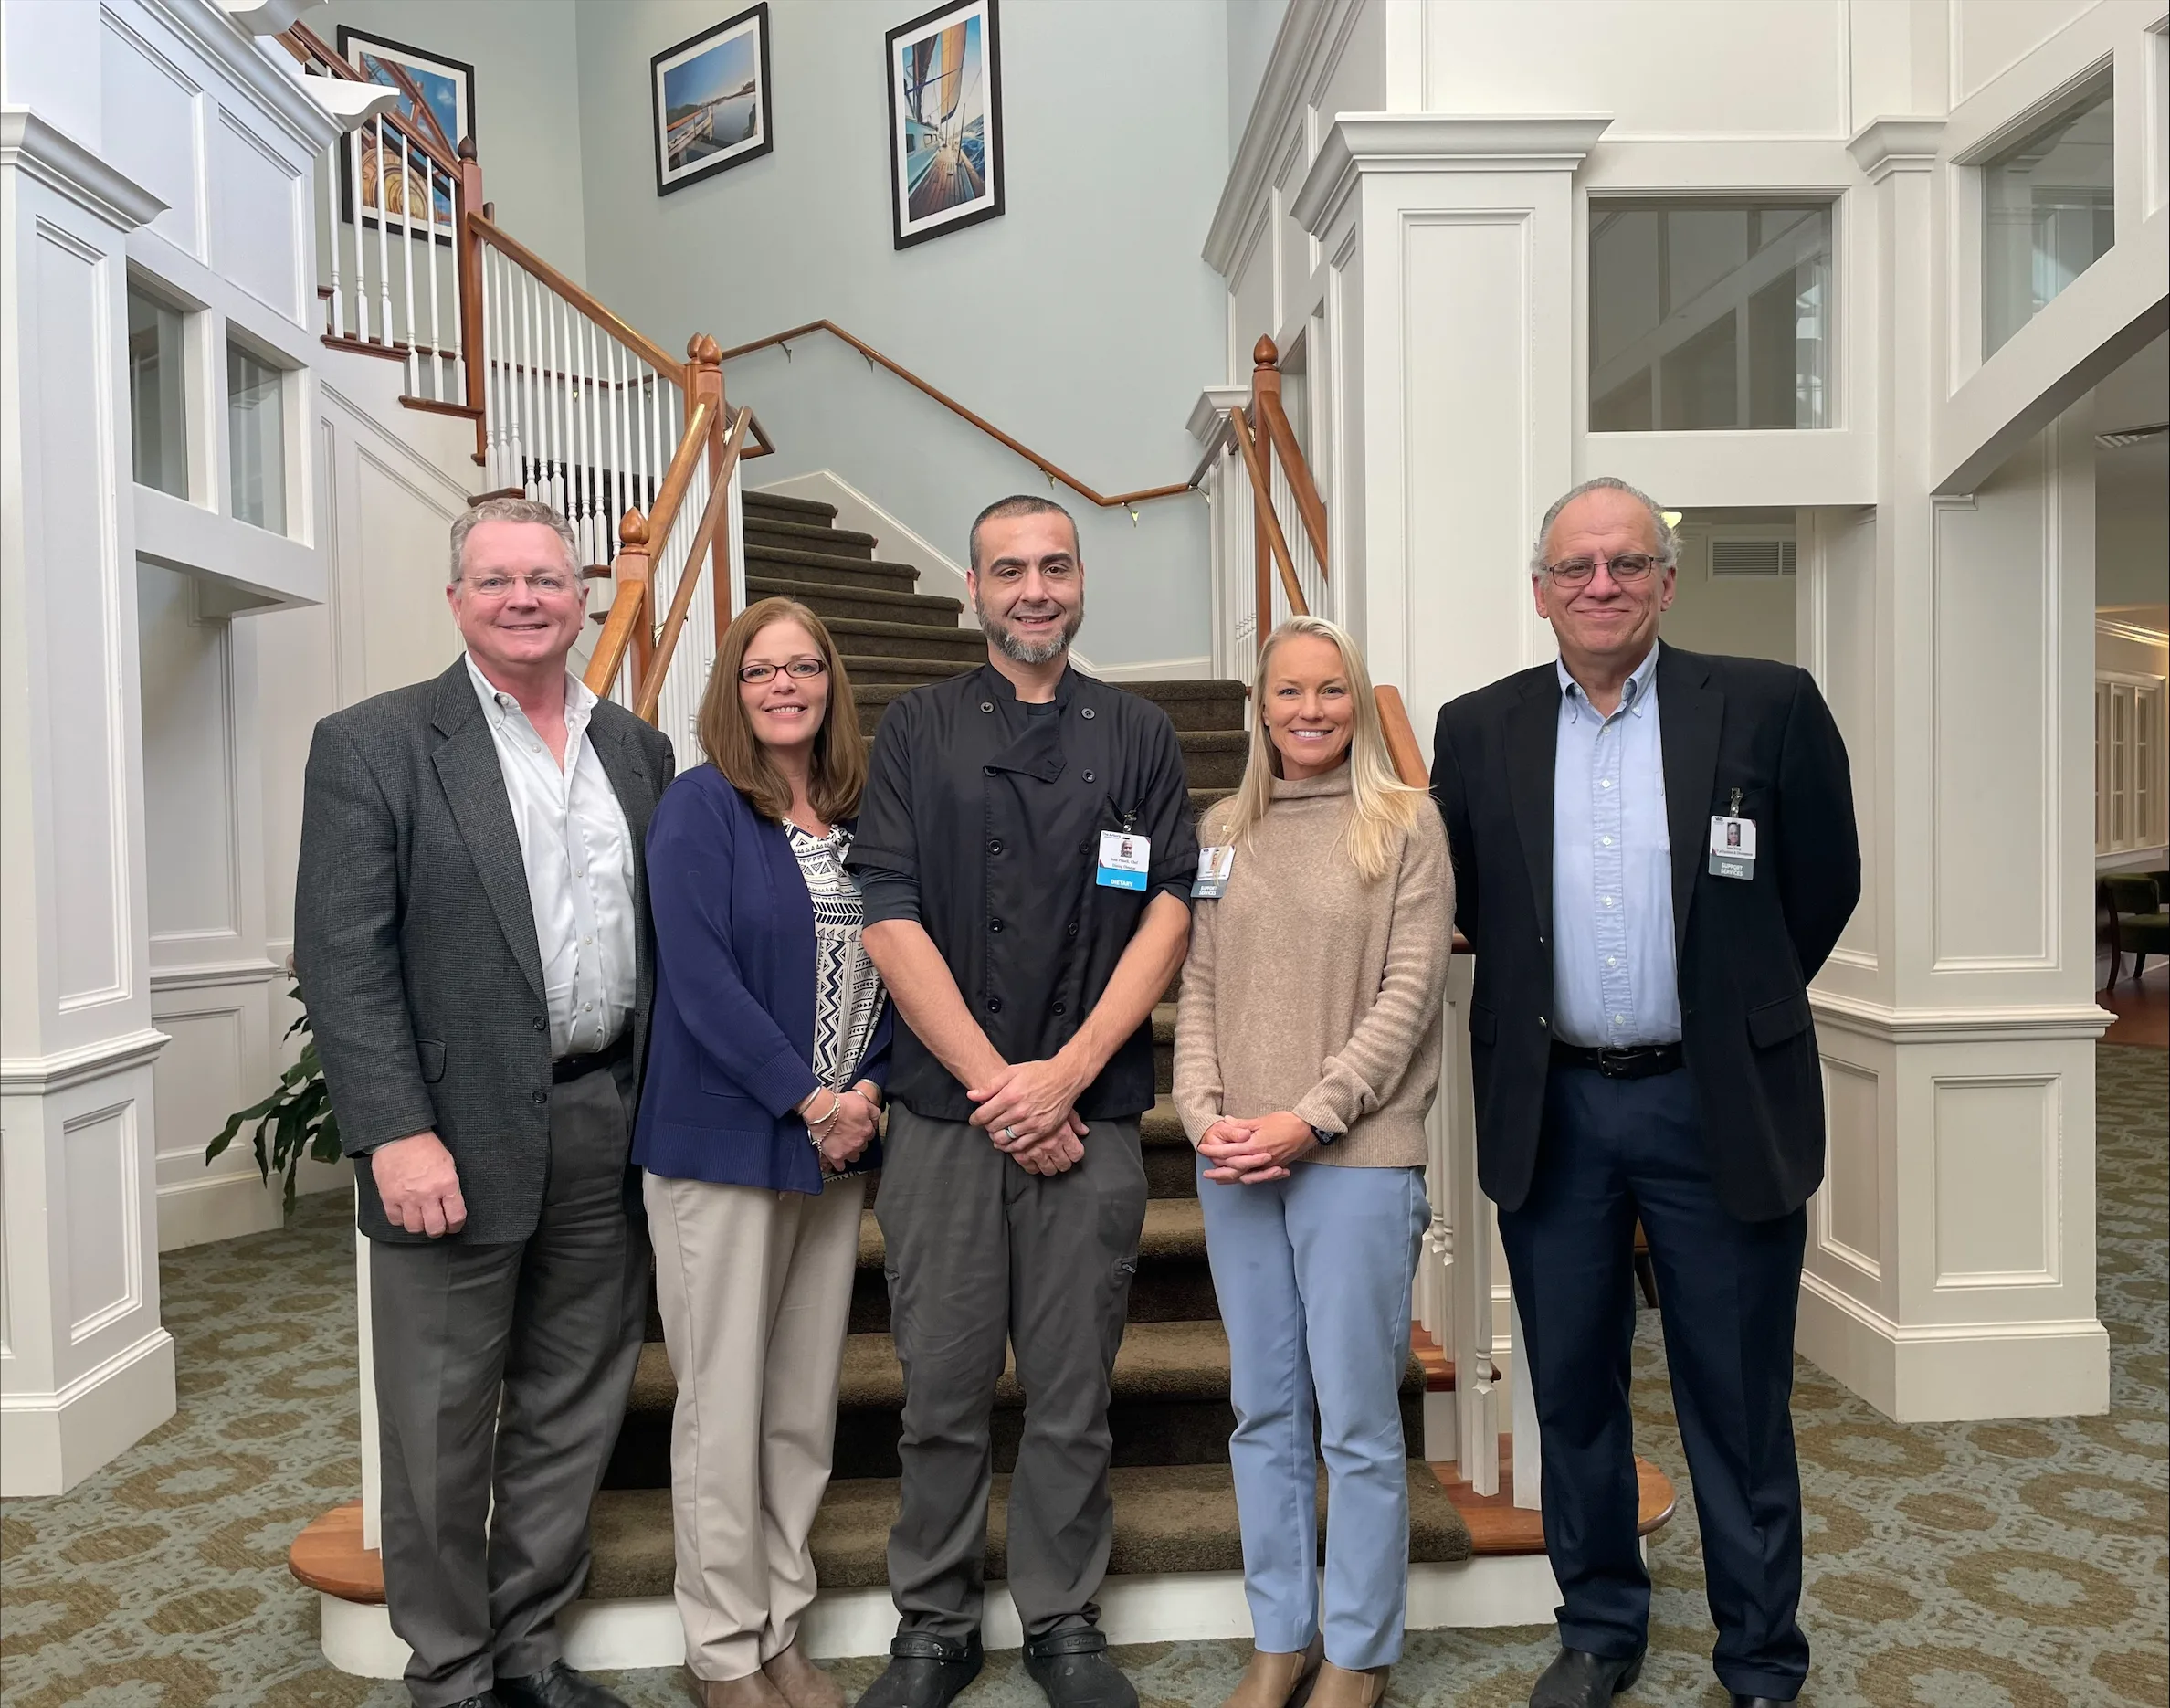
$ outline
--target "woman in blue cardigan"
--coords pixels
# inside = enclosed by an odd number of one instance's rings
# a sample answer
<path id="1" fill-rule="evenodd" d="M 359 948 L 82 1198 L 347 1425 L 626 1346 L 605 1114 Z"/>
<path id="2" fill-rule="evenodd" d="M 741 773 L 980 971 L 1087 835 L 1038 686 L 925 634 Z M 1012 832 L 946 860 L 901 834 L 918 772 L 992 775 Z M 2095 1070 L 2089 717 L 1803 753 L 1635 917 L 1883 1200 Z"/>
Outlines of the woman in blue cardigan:
<path id="1" fill-rule="evenodd" d="M 710 763 L 679 775 L 657 807 L 648 834 L 648 872 L 658 953 L 657 990 L 632 1160 L 643 1166 L 666 1345 L 679 1387 L 671 1437 L 676 1594 L 695 1692 L 707 1708 L 843 1708 L 842 1691 L 797 1648 L 797 1624 L 817 1587 L 807 1537 L 829 1476 L 843 1346 L 890 1040 L 890 1004 L 859 943 L 860 900 L 844 868 L 866 772 L 866 749 L 849 685 L 826 626 L 802 604 L 773 597 L 753 605 L 730 626 L 706 691 L 697 727 Z"/>

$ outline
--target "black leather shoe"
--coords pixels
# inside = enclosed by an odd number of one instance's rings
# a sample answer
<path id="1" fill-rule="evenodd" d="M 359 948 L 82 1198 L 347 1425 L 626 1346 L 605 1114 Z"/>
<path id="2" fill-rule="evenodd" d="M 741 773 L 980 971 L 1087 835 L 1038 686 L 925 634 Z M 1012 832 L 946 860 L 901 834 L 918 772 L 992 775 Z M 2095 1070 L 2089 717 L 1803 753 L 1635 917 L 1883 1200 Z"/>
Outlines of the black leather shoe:
<path id="1" fill-rule="evenodd" d="M 1090 1626 L 1078 1626 L 1027 1640 L 1025 1650 L 1025 1669 L 1048 1696 L 1051 1708 L 1138 1708 L 1138 1697 L 1132 1682 L 1106 1657 L 1107 1640 L 1103 1633 Z"/>
<path id="2" fill-rule="evenodd" d="M 449 1708 L 502 1708 L 500 1699 L 491 1692 L 462 1699 L 449 1705 Z"/>
<path id="3" fill-rule="evenodd" d="M 1731 1697 L 1733 1708 L 1791 1708 L 1792 1699 L 1776 1699 L 1764 1696 L 1733 1692 Z"/>
<path id="4" fill-rule="evenodd" d="M 859 1698 L 858 1708 L 948 1708 L 948 1704 L 979 1675 L 985 1661 L 981 1637 L 976 1631 L 964 1640 L 947 1639 L 924 1632 L 900 1632 L 891 1641 L 890 1664 Z"/>
<path id="5" fill-rule="evenodd" d="M 539 1673 L 521 1677 L 500 1678 L 494 1682 L 494 1695 L 503 1708 L 628 1708 L 620 1697 L 574 1671 L 561 1660 Z"/>
<path id="6" fill-rule="evenodd" d="M 1645 1658 L 1642 1650 L 1625 1658 L 1603 1657 L 1564 1646 L 1559 1655 L 1538 1680 L 1529 1699 L 1530 1708 L 1606 1708 L 1613 1697 L 1637 1682 Z"/>

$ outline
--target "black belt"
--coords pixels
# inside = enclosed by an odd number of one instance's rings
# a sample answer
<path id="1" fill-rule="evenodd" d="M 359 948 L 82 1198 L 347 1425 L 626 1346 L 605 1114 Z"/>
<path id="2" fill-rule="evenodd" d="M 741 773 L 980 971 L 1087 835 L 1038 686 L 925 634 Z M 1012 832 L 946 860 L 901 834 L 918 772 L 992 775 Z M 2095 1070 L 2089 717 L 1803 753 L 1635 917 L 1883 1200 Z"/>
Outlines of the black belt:
<path id="1" fill-rule="evenodd" d="M 553 1059 L 552 1062 L 553 1084 L 564 1084 L 630 1059 L 633 1045 L 629 1029 L 614 1042 L 595 1052 Z"/>
<path id="2" fill-rule="evenodd" d="M 1569 1067 L 1594 1070 L 1608 1079 L 1634 1080 L 1678 1071 L 1683 1065 L 1681 1046 L 1677 1043 L 1624 1048 L 1592 1048 L 1576 1046 L 1555 1040 L 1551 1044 L 1551 1064 L 1554 1067 Z"/>

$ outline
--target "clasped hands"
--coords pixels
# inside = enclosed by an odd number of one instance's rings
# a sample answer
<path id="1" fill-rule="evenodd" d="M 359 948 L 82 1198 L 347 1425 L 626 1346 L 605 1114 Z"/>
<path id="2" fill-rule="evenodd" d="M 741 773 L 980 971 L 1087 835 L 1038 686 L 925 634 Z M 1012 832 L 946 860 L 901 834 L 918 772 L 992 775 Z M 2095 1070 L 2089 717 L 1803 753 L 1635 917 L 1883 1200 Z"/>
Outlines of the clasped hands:
<path id="1" fill-rule="evenodd" d="M 875 1136 L 879 1117 L 879 1093 L 865 1080 L 835 1095 L 834 1113 L 823 1119 L 815 1138 L 823 1171 L 838 1175 L 857 1161 Z M 797 1106 L 802 1118 L 821 1113 L 830 1106 L 831 1092 L 820 1087 Z"/>
<path id="2" fill-rule="evenodd" d="M 1050 1176 L 1068 1171 L 1084 1157 L 1082 1139 L 1089 1130 L 1072 1105 L 1090 1081 L 1059 1051 L 1053 1059 L 1000 1065 L 965 1093 L 977 1105 L 970 1123 L 985 1130 L 995 1148 L 1009 1156 L 1029 1173 Z"/>
<path id="3" fill-rule="evenodd" d="M 1302 1160 L 1319 1146 L 1311 1126 L 1290 1112 L 1279 1112 L 1257 1118 L 1223 1117 L 1214 1122 L 1200 1138 L 1196 1148 L 1209 1165 L 1204 1177 L 1220 1184 L 1261 1184 L 1289 1177 L 1291 1165 Z"/>

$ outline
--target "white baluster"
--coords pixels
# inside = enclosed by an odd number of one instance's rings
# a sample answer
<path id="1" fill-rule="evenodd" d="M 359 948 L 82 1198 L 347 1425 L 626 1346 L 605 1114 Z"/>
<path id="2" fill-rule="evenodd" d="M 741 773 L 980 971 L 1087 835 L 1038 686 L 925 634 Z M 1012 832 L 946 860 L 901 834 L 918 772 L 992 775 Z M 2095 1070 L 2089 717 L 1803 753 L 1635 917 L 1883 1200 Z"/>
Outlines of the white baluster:
<path id="1" fill-rule="evenodd" d="M 511 483 L 505 476 L 502 432 L 503 421 L 500 381 L 502 327 L 495 312 L 495 257 L 486 248 L 480 252 L 479 279 L 482 301 L 481 325 L 483 341 L 486 483 L 490 490 L 499 490 Z"/>
<path id="2" fill-rule="evenodd" d="M 429 316 L 431 353 L 430 365 L 430 396 L 437 402 L 447 401 L 438 280 L 439 262 L 436 245 L 435 184 L 437 169 L 433 159 L 424 156 L 426 185 L 425 207 L 426 220 L 426 246 L 424 251 L 428 278 Z"/>
<path id="3" fill-rule="evenodd" d="M 376 212 L 378 276 L 380 294 L 380 341 L 388 346 L 396 343 L 390 279 L 388 227 L 390 222 L 384 178 L 387 156 L 383 116 L 379 115 L 374 121 L 376 136 L 375 159 L 377 174 L 376 192 L 378 198 Z"/>
<path id="4" fill-rule="evenodd" d="M 368 340 L 369 303 L 364 277 L 364 247 L 362 235 L 363 195 L 361 132 L 359 128 L 347 133 L 348 157 L 348 183 L 351 201 L 353 262 L 351 276 L 354 290 L 353 336 L 364 343 Z"/>
<path id="5" fill-rule="evenodd" d="M 340 224 L 337 193 L 339 172 L 339 142 L 337 138 L 326 147 L 326 254 L 329 267 L 330 323 L 328 330 L 333 337 L 344 337 L 344 321 L 340 259 Z"/>
<path id="6" fill-rule="evenodd" d="M 407 394 L 420 395 L 420 370 L 412 241 L 411 153 L 406 132 L 403 130 L 398 132 L 401 165 L 400 184 L 404 298 L 403 311 L 407 349 Z"/>

